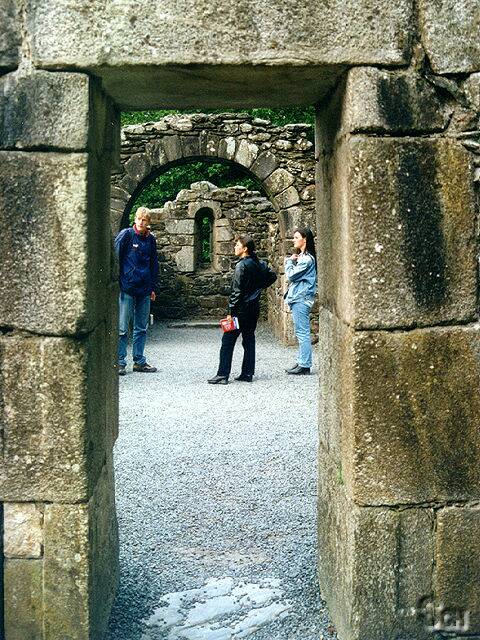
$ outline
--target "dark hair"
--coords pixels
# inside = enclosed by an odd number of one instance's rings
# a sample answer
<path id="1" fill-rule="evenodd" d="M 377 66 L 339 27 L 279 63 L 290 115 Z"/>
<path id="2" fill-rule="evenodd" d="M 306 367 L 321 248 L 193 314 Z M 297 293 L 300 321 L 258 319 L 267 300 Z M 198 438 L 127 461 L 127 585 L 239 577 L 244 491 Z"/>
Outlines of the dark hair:
<path id="1" fill-rule="evenodd" d="M 306 239 L 306 250 L 314 259 L 316 266 L 317 260 L 316 255 L 315 244 L 313 234 L 310 228 L 306 227 L 299 227 L 295 229 L 294 233 L 297 232 L 304 238 Z"/>
<path id="2" fill-rule="evenodd" d="M 248 252 L 248 256 L 252 258 L 253 260 L 258 261 L 258 257 L 255 250 L 255 245 L 254 241 L 252 237 L 248 235 L 239 235 L 235 237 L 237 242 L 238 240 L 242 245 L 242 246 L 246 248 Z"/>

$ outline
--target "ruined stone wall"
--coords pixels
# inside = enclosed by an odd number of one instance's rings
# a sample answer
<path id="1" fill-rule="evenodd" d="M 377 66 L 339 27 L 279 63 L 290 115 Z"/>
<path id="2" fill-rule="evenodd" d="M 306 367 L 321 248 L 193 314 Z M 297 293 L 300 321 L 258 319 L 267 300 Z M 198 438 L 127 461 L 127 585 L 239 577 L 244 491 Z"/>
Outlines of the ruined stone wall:
<path id="1" fill-rule="evenodd" d="M 310 226 L 315 233 L 315 161 L 311 125 L 301 123 L 275 126 L 270 121 L 239 113 L 201 114 L 165 116 L 161 121 L 127 126 L 122 129 L 120 165 L 112 172 L 111 209 L 111 222 L 113 234 L 128 223 L 129 212 L 142 188 L 160 173 L 179 163 L 200 159 L 235 163 L 256 179 L 269 200 L 270 214 L 260 212 L 256 206 L 267 207 L 267 203 L 245 202 L 245 211 L 250 210 L 244 221 L 233 211 L 227 216 L 236 221 L 234 233 L 248 227 L 254 236 L 267 244 L 262 249 L 279 276 L 278 282 L 267 292 L 268 305 L 264 310 L 276 334 L 287 344 L 295 343 L 292 321 L 282 299 L 287 284 L 284 272 L 284 257 L 292 248 L 291 240 L 295 226 Z M 168 289 L 167 317 L 183 314 L 187 317 L 196 314 L 217 316 L 224 311 L 230 276 L 226 272 L 215 280 L 210 277 L 174 276 L 175 284 Z M 192 270 L 193 250 L 181 245 L 183 237 L 191 244 L 194 223 L 182 223 L 181 228 L 191 230 L 186 234 L 176 234 L 174 246 L 178 248 L 183 272 Z M 178 263 L 174 268 L 167 262 L 161 267 L 160 288 L 166 275 L 178 273 Z M 187 297 L 177 297 L 174 307 L 168 303 L 174 290 Z M 163 225 L 157 238 L 166 247 L 171 237 L 163 238 Z M 232 193 L 222 202 L 225 209 L 231 208 Z M 161 292 L 156 311 L 160 314 L 165 298 Z M 231 247 L 219 243 L 218 248 L 225 253 L 231 252 Z M 316 334 L 316 323 L 314 319 L 311 326 Z M 188 255 L 189 259 L 181 261 L 182 256 Z M 218 288 L 214 295 L 214 281 Z M 198 286 L 191 286 L 196 282 L 203 282 Z"/>
<path id="2" fill-rule="evenodd" d="M 122 127 L 120 165 L 112 174 L 111 218 L 113 231 L 117 232 L 126 222 L 124 213 L 129 211 L 141 189 L 160 173 L 177 164 L 200 159 L 233 163 L 245 170 L 247 174 L 256 179 L 263 188 L 287 230 L 300 223 L 315 225 L 315 163 L 311 125 L 298 123 L 275 127 L 269 120 L 262 120 L 242 113 L 210 114 L 200 114 L 166 116 L 160 121 Z"/>
<path id="3" fill-rule="evenodd" d="M 234 268 L 237 261 L 233 249 L 235 235 L 250 234 L 255 240 L 259 256 L 263 259 L 271 259 L 266 250 L 269 224 L 276 224 L 276 214 L 270 202 L 257 191 L 250 191 L 245 187 L 237 186 L 220 189 L 208 182 L 193 183 L 190 189 L 181 190 L 173 202 L 167 202 L 162 209 L 152 209 L 152 230 L 156 236 L 160 266 L 157 301 L 154 308 L 159 317 L 219 317 L 226 312 L 228 297 Z M 197 217 L 203 212 L 212 216 L 212 247 L 211 260 L 206 264 L 201 261 L 198 249 L 200 231 Z"/>
<path id="4" fill-rule="evenodd" d="M 119 136 L 113 108 L 237 107 L 319 104 L 317 197 L 321 266 L 319 561 L 321 584 L 341 640 L 390 640 L 431 638 L 425 623 L 446 623 L 411 614 L 421 598 L 443 603 L 450 612 L 470 613 L 469 637 L 480 636 L 480 559 L 479 407 L 480 355 L 478 350 L 477 247 L 478 193 L 474 189 L 478 127 L 478 75 L 480 71 L 480 10 L 477 2 L 442 0 L 349 0 L 310 3 L 290 0 L 215 3 L 167 1 L 155 5 L 133 1 L 7 0 L 0 4 L 0 271 L 1 444 L 4 458 L 0 478 L 4 539 L 3 584 L 6 640 L 101 639 L 115 588 L 118 562 L 110 450 L 118 422 L 114 354 L 117 329 L 112 324 L 116 290 L 111 265 L 107 196 L 112 148 Z M 20 522 L 31 522 L 29 541 Z"/>
<path id="5" fill-rule="evenodd" d="M 182 190 L 173 202 L 167 202 L 163 208 L 152 210 L 152 230 L 156 237 L 160 264 L 157 297 L 152 309 L 156 316 L 162 318 L 219 318 L 225 316 L 235 266 L 238 260 L 233 251 L 235 235 L 248 234 L 254 238 L 259 258 L 265 260 L 278 275 L 278 279 L 261 298 L 261 317 L 268 320 L 276 335 L 286 343 L 293 343 L 293 331 L 290 313 L 282 298 L 286 285 L 284 270 L 285 250 L 292 248 L 281 234 L 277 213 L 273 209 L 271 202 L 257 191 L 251 191 L 241 185 L 219 189 L 211 183 L 205 181 L 192 184 L 189 190 Z M 206 265 L 199 262 L 197 248 L 200 232 L 197 222 L 198 214 L 210 210 L 213 219 L 211 263 Z"/>
<path id="6" fill-rule="evenodd" d="M 319 202 L 320 272 L 320 431 L 319 558 L 320 582 L 341 639 L 432 638 L 426 626 L 452 632 L 455 621 L 469 619 L 469 634 L 480 635 L 480 591 L 476 577 L 480 571 L 477 527 L 480 523 L 480 476 L 476 462 L 480 454 L 478 389 L 480 382 L 478 306 L 478 202 L 480 134 L 479 74 L 446 79 L 433 73 L 421 52 L 412 69 L 399 71 L 373 68 L 353 68 L 330 101 L 318 108 L 318 143 L 324 157 L 317 181 L 330 184 L 329 195 Z M 451 622 L 437 613 L 442 604 Z"/>

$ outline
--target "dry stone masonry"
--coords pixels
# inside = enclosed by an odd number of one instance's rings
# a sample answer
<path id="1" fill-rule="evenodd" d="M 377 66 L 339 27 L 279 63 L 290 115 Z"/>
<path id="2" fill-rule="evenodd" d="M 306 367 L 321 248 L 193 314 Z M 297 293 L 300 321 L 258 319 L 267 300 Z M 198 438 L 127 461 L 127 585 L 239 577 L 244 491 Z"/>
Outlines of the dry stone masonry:
<path id="1" fill-rule="evenodd" d="M 112 176 L 111 220 L 113 232 L 117 231 L 128 223 L 128 215 L 139 192 L 159 174 L 176 165 L 200 159 L 232 163 L 240 166 L 263 187 L 285 228 L 291 232 L 294 225 L 302 222 L 314 224 L 315 215 L 315 164 L 313 144 L 309 139 L 312 128 L 309 124 L 291 124 L 280 127 L 272 125 L 270 121 L 243 114 L 232 113 L 207 115 L 201 114 L 165 116 L 161 121 L 127 126 L 122 129 L 120 166 Z"/>
<path id="2" fill-rule="evenodd" d="M 319 573 L 321 585 L 341 640 L 420 640 L 431 637 L 427 612 L 442 602 L 451 619 L 432 620 L 440 634 L 458 635 L 451 620 L 469 618 L 467 636 L 480 638 L 480 489 L 478 473 L 480 359 L 478 313 L 478 282 L 480 7 L 469 0 L 336 1 L 325 3 L 284 0 L 210 4 L 169 0 L 153 6 L 132 1 L 7 0 L 0 5 L 0 422 L 2 458 L 0 489 L 3 566 L 0 627 L 6 640 L 101 640 L 118 580 L 118 555 L 111 451 L 117 430 L 116 287 L 110 233 L 110 166 L 134 182 L 114 185 L 129 195 L 153 172 L 197 154 L 237 161 L 250 171 L 274 149 L 277 171 L 287 150 L 248 138 L 269 128 L 240 118 L 232 125 L 252 125 L 228 145 L 229 132 L 193 137 L 194 151 L 185 153 L 186 132 L 167 127 L 168 141 L 138 152 L 120 172 L 118 109 L 237 107 L 317 104 L 315 196 L 319 241 L 320 343 Z M 287 230 L 304 192 L 279 176 L 274 191 L 258 176 Z"/>
<path id="3" fill-rule="evenodd" d="M 251 191 L 241 185 L 220 189 L 211 183 L 204 181 L 192 184 L 191 188 L 180 191 L 175 201 L 166 203 L 162 209 L 152 209 L 152 230 L 156 236 L 160 266 L 157 296 L 153 309 L 156 316 L 162 318 L 213 318 L 218 319 L 226 314 L 232 278 L 237 259 L 233 251 L 234 239 L 237 235 L 248 234 L 255 238 L 258 256 L 270 265 L 278 275 L 277 282 L 269 288 L 266 295 L 262 297 L 262 317 L 268 320 L 278 337 L 285 343 L 290 343 L 294 340 L 291 318 L 283 299 L 286 283 L 284 268 L 285 251 L 291 248 L 291 243 L 286 239 L 278 222 L 278 214 L 268 199 L 257 191 Z M 205 263 L 201 256 L 202 222 L 206 217 L 209 222 L 210 259 Z"/>
<path id="4" fill-rule="evenodd" d="M 257 193 L 247 193 L 242 188 L 212 191 L 206 184 L 177 195 L 176 202 L 165 206 L 154 225 L 160 250 L 159 296 L 153 311 L 160 317 L 219 317 L 225 313 L 227 297 L 233 271 L 232 240 L 236 234 L 248 232 L 256 239 L 263 257 L 267 259 L 281 277 L 268 295 L 268 317 L 278 336 L 290 344 L 294 339 L 291 319 L 288 315 L 282 298 L 286 283 L 283 271 L 283 260 L 290 247 L 295 225 L 309 225 L 315 230 L 315 162 L 310 125 L 301 123 L 275 127 L 270 121 L 243 114 L 231 113 L 206 115 L 201 114 L 165 116 L 161 121 L 127 126 L 122 129 L 120 165 L 112 174 L 111 221 L 113 234 L 128 223 L 130 212 L 140 191 L 159 174 L 179 164 L 200 159 L 234 163 L 245 169 L 248 174 L 256 179 L 268 199 Z M 197 264 L 199 225 L 198 214 L 202 206 L 212 217 L 212 241 L 213 259 L 207 269 Z"/>

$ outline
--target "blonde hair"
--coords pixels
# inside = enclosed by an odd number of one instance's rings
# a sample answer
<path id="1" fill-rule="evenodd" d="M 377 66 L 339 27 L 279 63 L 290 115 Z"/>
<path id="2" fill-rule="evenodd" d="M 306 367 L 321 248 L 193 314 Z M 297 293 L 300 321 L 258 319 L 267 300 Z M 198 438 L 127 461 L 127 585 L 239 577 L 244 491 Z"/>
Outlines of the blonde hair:
<path id="1" fill-rule="evenodd" d="M 145 207 L 139 207 L 136 212 L 135 216 L 136 218 L 139 214 L 140 215 L 147 217 L 149 222 L 151 219 L 151 214 L 149 209 Z"/>

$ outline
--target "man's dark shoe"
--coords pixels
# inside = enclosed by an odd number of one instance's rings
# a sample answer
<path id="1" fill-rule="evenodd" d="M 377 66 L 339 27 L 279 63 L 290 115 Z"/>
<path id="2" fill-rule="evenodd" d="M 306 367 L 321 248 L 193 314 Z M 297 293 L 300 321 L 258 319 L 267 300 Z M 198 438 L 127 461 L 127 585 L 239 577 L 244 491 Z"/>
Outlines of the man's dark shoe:
<path id="1" fill-rule="evenodd" d="M 157 371 L 157 368 L 145 362 L 146 363 L 142 364 L 134 363 L 133 367 L 133 371 L 135 372 L 139 372 L 152 373 Z"/>
<path id="2" fill-rule="evenodd" d="M 288 374 L 297 375 L 305 375 L 310 374 L 310 368 L 304 367 L 297 365 L 296 367 L 288 370 L 287 371 Z"/>
<path id="3" fill-rule="evenodd" d="M 295 365 L 293 367 L 285 369 L 286 374 L 287 373 L 290 373 L 296 370 L 298 367 L 299 366 L 298 363 L 295 363 Z"/>
<path id="4" fill-rule="evenodd" d="M 126 375 L 126 367 L 121 365 L 119 365 L 118 368 L 118 372 L 119 376 L 123 376 Z"/>
<path id="5" fill-rule="evenodd" d="M 225 385 L 228 384 L 228 377 L 226 377 L 217 375 L 212 378 L 207 380 L 208 384 L 221 384 Z"/>
<path id="6" fill-rule="evenodd" d="M 252 382 L 252 380 L 253 376 L 244 374 L 240 374 L 239 376 L 235 377 L 235 380 L 238 381 Z"/>

